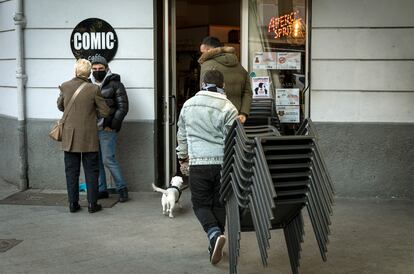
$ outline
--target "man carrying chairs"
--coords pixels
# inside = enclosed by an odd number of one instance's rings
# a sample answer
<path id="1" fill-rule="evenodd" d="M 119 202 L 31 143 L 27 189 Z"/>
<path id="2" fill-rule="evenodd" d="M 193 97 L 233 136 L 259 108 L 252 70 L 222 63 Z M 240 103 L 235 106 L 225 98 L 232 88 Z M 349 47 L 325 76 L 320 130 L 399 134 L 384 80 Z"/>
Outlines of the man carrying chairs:
<path id="1" fill-rule="evenodd" d="M 202 75 L 202 90 L 185 102 L 181 111 L 178 123 L 177 142 L 178 142 L 177 155 L 181 165 L 189 164 L 189 182 L 194 213 L 202 226 L 207 235 L 209 242 L 210 262 L 215 265 L 221 260 L 223 247 L 225 243 L 224 230 L 226 218 L 225 206 L 219 201 L 220 174 L 224 153 L 224 140 L 228 130 L 238 115 L 238 111 L 226 97 L 224 93 L 224 83 L 223 74 L 217 70 L 209 70 Z"/>

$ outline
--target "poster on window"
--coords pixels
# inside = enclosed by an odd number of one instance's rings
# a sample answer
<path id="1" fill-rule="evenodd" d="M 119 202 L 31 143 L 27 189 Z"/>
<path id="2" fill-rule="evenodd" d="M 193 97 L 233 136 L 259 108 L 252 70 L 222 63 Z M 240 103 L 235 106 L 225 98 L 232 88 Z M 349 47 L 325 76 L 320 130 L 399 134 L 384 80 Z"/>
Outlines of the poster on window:
<path id="1" fill-rule="evenodd" d="M 253 63 L 253 69 L 275 69 L 277 68 L 276 61 L 276 52 L 257 52 L 254 54 Z"/>
<path id="2" fill-rule="evenodd" d="M 299 105 L 299 89 L 297 88 L 293 88 L 289 89 L 276 89 L 276 105 Z"/>
<path id="3" fill-rule="evenodd" d="M 253 98 L 269 98 L 271 97 L 270 92 L 269 85 L 270 87 L 270 82 L 269 77 L 252 77 L 252 88 Z"/>
<path id="4" fill-rule="evenodd" d="M 276 108 L 279 119 L 281 123 L 299 123 L 300 116 L 299 115 L 300 111 L 299 110 L 299 106 L 280 106 L 276 105 Z"/>
<path id="5" fill-rule="evenodd" d="M 301 53 L 299 52 L 278 52 L 277 55 L 277 61 L 276 68 L 280 70 L 300 70 L 301 68 Z"/>

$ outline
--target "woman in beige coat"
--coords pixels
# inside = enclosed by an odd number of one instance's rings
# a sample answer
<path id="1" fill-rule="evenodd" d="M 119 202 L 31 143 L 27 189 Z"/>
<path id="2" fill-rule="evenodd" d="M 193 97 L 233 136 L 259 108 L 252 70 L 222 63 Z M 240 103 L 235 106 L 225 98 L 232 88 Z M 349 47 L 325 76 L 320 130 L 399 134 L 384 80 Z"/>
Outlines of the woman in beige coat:
<path id="1" fill-rule="evenodd" d="M 83 165 L 87 187 L 88 211 L 92 213 L 102 209 L 101 205 L 97 204 L 99 168 L 99 150 L 98 131 L 96 122 L 97 116 L 106 118 L 109 114 L 109 109 L 100 93 L 99 87 L 87 81 L 90 74 L 91 68 L 90 62 L 84 59 L 78 59 L 75 65 L 75 78 L 63 83 L 60 87 L 60 94 L 57 103 L 59 111 L 65 111 L 72 97 L 77 89 L 84 83 L 86 84 L 77 95 L 64 123 L 62 139 L 62 149 L 64 152 L 64 159 L 70 212 L 75 212 L 80 209 L 79 200 L 79 185 L 80 165 L 81 159 Z"/>

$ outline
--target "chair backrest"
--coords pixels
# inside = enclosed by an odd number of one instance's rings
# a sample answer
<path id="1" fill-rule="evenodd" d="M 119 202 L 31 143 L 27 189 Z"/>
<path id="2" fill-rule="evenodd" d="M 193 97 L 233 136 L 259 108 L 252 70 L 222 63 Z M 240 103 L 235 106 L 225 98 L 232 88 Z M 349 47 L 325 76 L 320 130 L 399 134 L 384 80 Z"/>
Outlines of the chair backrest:
<path id="1" fill-rule="evenodd" d="M 268 99 L 253 99 L 251 105 L 250 109 L 250 113 L 245 123 L 246 126 L 269 125 L 274 125 L 280 132 L 280 123 L 279 118 L 276 111 L 274 99 L 270 98 Z"/>

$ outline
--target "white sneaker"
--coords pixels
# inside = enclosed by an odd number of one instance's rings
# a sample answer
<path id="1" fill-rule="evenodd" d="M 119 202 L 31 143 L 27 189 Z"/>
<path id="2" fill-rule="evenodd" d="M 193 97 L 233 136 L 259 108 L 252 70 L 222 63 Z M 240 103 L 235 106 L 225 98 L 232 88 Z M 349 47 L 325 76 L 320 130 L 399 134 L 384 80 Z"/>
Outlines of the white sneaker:
<path id="1" fill-rule="evenodd" d="M 223 235 L 221 235 L 216 238 L 214 246 L 212 249 L 213 250 L 210 256 L 210 260 L 211 264 L 215 265 L 216 264 L 222 259 L 223 251 L 224 246 L 226 241 L 226 237 Z"/>

